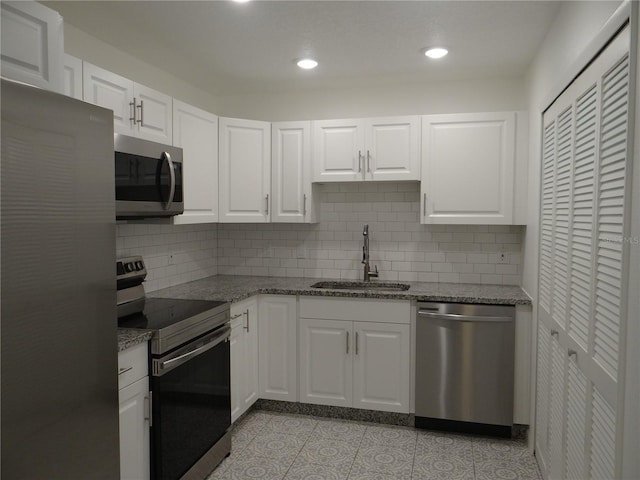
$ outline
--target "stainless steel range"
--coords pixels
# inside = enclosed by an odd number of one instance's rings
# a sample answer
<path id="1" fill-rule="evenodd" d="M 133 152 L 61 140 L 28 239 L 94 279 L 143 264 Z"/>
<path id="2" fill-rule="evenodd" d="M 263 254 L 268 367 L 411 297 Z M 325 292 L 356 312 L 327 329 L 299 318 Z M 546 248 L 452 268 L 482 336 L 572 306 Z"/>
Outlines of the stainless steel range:
<path id="1" fill-rule="evenodd" d="M 117 263 L 118 313 L 120 327 L 152 330 L 149 360 L 152 401 L 151 446 L 151 475 L 155 480 L 199 479 L 205 478 L 231 450 L 231 438 L 228 430 L 231 423 L 230 388 L 230 315 L 228 302 L 157 298 L 145 298 L 143 283 L 147 273 L 142 257 L 121 258 Z"/>

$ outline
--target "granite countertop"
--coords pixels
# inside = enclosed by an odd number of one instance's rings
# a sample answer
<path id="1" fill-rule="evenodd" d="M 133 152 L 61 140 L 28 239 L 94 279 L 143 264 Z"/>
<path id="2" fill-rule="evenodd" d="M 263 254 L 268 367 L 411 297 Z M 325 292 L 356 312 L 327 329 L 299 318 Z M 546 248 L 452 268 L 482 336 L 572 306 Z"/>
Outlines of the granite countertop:
<path id="1" fill-rule="evenodd" d="M 118 328 L 118 352 L 125 350 L 141 343 L 146 342 L 150 340 L 152 335 L 152 331 L 148 330 L 132 329 L 122 328 Z"/>
<path id="2" fill-rule="evenodd" d="M 328 279 L 293 277 L 238 276 L 218 275 L 148 293 L 149 297 L 210 300 L 236 302 L 257 294 L 274 294 L 392 299 L 427 301 L 513 305 L 531 305 L 531 299 L 519 286 L 412 282 L 392 282 L 409 284 L 410 288 L 405 291 L 322 289 L 312 288 L 311 285 L 320 281 L 332 281 Z"/>

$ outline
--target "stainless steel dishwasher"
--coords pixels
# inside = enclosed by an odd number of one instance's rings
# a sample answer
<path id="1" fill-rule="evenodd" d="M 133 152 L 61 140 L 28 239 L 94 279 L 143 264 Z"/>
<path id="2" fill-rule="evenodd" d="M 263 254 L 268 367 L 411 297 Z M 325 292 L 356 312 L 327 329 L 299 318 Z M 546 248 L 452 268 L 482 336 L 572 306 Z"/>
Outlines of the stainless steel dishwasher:
<path id="1" fill-rule="evenodd" d="M 416 427 L 504 436 L 510 436 L 513 422 L 515 306 L 438 303 L 418 303 L 416 330 L 416 354 L 415 423 Z"/>

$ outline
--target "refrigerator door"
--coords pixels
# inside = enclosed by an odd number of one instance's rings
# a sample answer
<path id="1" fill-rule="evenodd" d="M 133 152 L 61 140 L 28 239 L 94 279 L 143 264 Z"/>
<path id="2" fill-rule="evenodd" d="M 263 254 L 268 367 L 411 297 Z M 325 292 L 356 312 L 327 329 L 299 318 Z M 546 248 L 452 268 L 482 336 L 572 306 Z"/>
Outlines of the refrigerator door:
<path id="1" fill-rule="evenodd" d="M 2 424 L 1 477 L 9 479 L 119 479 L 116 286 L 115 277 L 115 216 L 112 112 L 77 100 L 3 79 L 1 86 L 1 369 L 1 420 Z"/>

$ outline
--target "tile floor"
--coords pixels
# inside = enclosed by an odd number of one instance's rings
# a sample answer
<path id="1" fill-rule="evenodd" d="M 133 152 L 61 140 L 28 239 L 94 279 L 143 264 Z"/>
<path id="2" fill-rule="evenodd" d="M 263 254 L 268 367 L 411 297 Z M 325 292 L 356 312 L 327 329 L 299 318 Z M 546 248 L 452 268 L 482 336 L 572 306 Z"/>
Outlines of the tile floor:
<path id="1" fill-rule="evenodd" d="M 295 415 L 288 415 L 262 411 L 251 411 L 234 430 L 232 452 L 209 477 L 208 480 L 247 480 L 251 479 L 272 480 L 418 480 L 435 479 L 439 480 L 460 479 L 468 480 L 541 479 L 535 460 L 529 453 L 524 441 L 508 440 L 425 431 L 409 428 Z"/>

